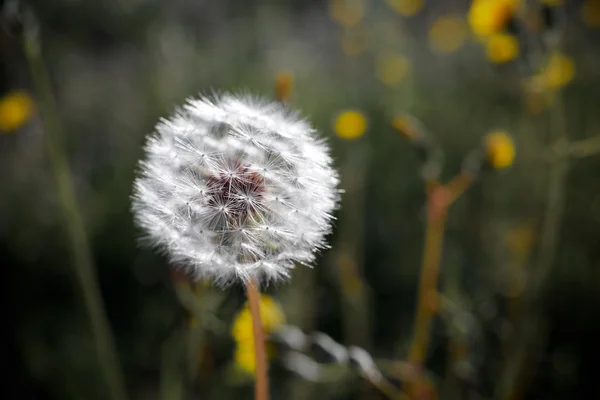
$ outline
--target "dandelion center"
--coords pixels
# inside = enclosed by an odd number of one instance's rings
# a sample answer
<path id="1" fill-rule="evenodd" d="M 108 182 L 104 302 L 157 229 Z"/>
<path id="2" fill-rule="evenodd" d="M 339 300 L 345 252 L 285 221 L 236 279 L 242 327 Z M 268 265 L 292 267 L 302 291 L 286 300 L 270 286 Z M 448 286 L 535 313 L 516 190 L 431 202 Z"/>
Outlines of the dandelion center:
<path id="1" fill-rule="evenodd" d="M 265 182 L 263 177 L 256 172 L 250 171 L 248 167 L 242 165 L 240 161 L 236 161 L 231 169 L 226 172 L 221 172 L 216 175 L 209 175 L 205 181 L 209 189 L 208 204 L 227 216 L 227 223 L 244 223 L 248 217 L 257 211 L 265 188 Z"/>

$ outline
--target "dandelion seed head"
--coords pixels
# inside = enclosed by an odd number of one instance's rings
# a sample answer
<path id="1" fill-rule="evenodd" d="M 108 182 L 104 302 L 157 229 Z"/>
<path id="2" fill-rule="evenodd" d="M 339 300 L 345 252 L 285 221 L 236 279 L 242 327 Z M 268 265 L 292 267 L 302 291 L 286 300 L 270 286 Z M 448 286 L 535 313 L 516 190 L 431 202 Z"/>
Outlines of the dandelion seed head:
<path id="1" fill-rule="evenodd" d="M 167 253 L 175 265 L 185 267 L 194 278 L 212 280 L 221 285 L 227 285 L 237 279 L 267 281 L 287 278 L 295 263 L 310 265 L 314 260 L 316 251 L 326 247 L 325 236 L 330 232 L 333 212 L 339 204 L 338 174 L 333 168 L 328 146 L 305 120 L 282 105 L 247 96 L 225 94 L 207 98 L 190 99 L 169 118 L 160 121 L 146 143 L 144 160 L 140 161 L 140 174 L 135 181 L 132 207 L 136 221 L 146 234 L 147 242 Z"/>

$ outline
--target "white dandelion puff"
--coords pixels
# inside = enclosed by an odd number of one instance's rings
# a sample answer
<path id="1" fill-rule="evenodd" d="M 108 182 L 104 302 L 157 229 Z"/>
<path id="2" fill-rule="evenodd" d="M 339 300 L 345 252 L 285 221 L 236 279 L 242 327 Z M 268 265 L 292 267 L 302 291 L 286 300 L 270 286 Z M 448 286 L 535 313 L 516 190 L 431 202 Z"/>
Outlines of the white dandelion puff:
<path id="1" fill-rule="evenodd" d="M 327 145 L 306 121 L 280 104 L 249 97 L 241 97 L 225 94 L 212 98 L 190 99 L 169 118 L 160 121 L 145 147 L 145 157 L 140 163 L 140 175 L 134 182 L 133 209 L 136 221 L 144 231 L 151 244 L 165 251 L 175 265 L 184 267 L 197 279 L 208 278 L 223 286 L 238 278 L 244 281 L 251 279 L 271 281 L 288 277 L 290 269 L 298 262 L 309 266 L 314 260 L 316 251 L 326 247 L 325 236 L 331 231 L 332 213 L 339 203 L 338 174 L 334 169 Z"/>

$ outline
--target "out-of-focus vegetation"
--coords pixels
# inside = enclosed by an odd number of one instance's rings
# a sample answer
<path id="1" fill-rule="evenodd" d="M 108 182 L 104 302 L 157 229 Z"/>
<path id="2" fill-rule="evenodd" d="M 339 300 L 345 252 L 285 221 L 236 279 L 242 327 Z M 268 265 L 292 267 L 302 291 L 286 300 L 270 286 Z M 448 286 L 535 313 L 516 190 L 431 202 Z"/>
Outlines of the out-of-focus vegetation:
<path id="1" fill-rule="evenodd" d="M 18 376 L 5 389 L 12 397 L 40 399 L 108 399 L 112 396 L 99 360 L 94 321 L 78 267 L 78 244 L 88 241 L 121 371 L 128 399 L 251 399 L 253 350 L 241 329 L 249 329 L 243 287 L 220 291 L 181 276 L 162 256 L 138 245 L 130 210 L 131 186 L 144 139 L 156 122 L 189 96 L 219 90 L 252 91 L 299 107 L 331 142 L 345 192 L 330 245 L 313 270 L 298 266 L 289 283 L 268 288 L 265 306 L 273 338 L 269 350 L 272 399 L 428 398 L 455 399 L 597 398 L 600 393 L 595 371 L 600 361 L 594 352 L 600 333 L 600 131 L 600 1 L 500 0 L 448 1 L 419 0 L 241 1 L 198 1 L 186 0 L 24 1 L 0 0 L 0 168 L 3 180 L 0 201 L 0 253 L 5 273 L 5 324 L 10 330 L 8 368 Z M 29 39 L 38 46 L 57 106 L 53 111 L 34 78 L 36 69 L 24 51 Z M 60 186 L 66 178 L 73 186 L 77 204 L 66 204 Z M 48 141 L 68 163 L 69 171 L 57 172 Z M 48 127 L 48 111 L 60 124 L 61 137 L 55 142 Z M 81 215 L 85 233 L 72 228 L 74 206 Z M 313 344 L 313 352 L 295 349 L 290 337 Z M 335 357 L 351 348 L 352 367 Z M 381 375 L 374 374 L 371 357 Z"/>

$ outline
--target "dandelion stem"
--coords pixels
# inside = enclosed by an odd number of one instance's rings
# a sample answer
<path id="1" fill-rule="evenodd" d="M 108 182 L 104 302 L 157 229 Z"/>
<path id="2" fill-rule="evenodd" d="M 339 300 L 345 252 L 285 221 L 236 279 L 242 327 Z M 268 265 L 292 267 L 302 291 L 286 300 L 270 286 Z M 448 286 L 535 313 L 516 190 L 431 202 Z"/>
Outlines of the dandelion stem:
<path id="1" fill-rule="evenodd" d="M 267 363 L 265 346 L 264 333 L 260 310 L 260 296 L 256 281 L 251 281 L 246 285 L 246 289 L 252 320 L 254 341 L 256 364 L 255 387 L 255 400 L 269 400 L 268 382 Z"/>
<path id="2" fill-rule="evenodd" d="M 63 134 L 50 84 L 50 79 L 42 58 L 40 52 L 38 39 L 30 23 L 25 32 L 24 39 L 24 52 L 28 62 L 32 78 L 38 93 L 40 109 L 44 126 L 48 153 L 55 180 L 57 192 L 72 253 L 75 270 L 83 296 L 85 306 L 90 320 L 92 332 L 101 369 L 109 389 L 110 399 L 115 400 L 125 400 L 127 396 L 114 342 L 102 302 L 101 294 L 93 264 L 90 248 L 81 214 L 78 207 L 74 186 L 63 146 Z"/>

